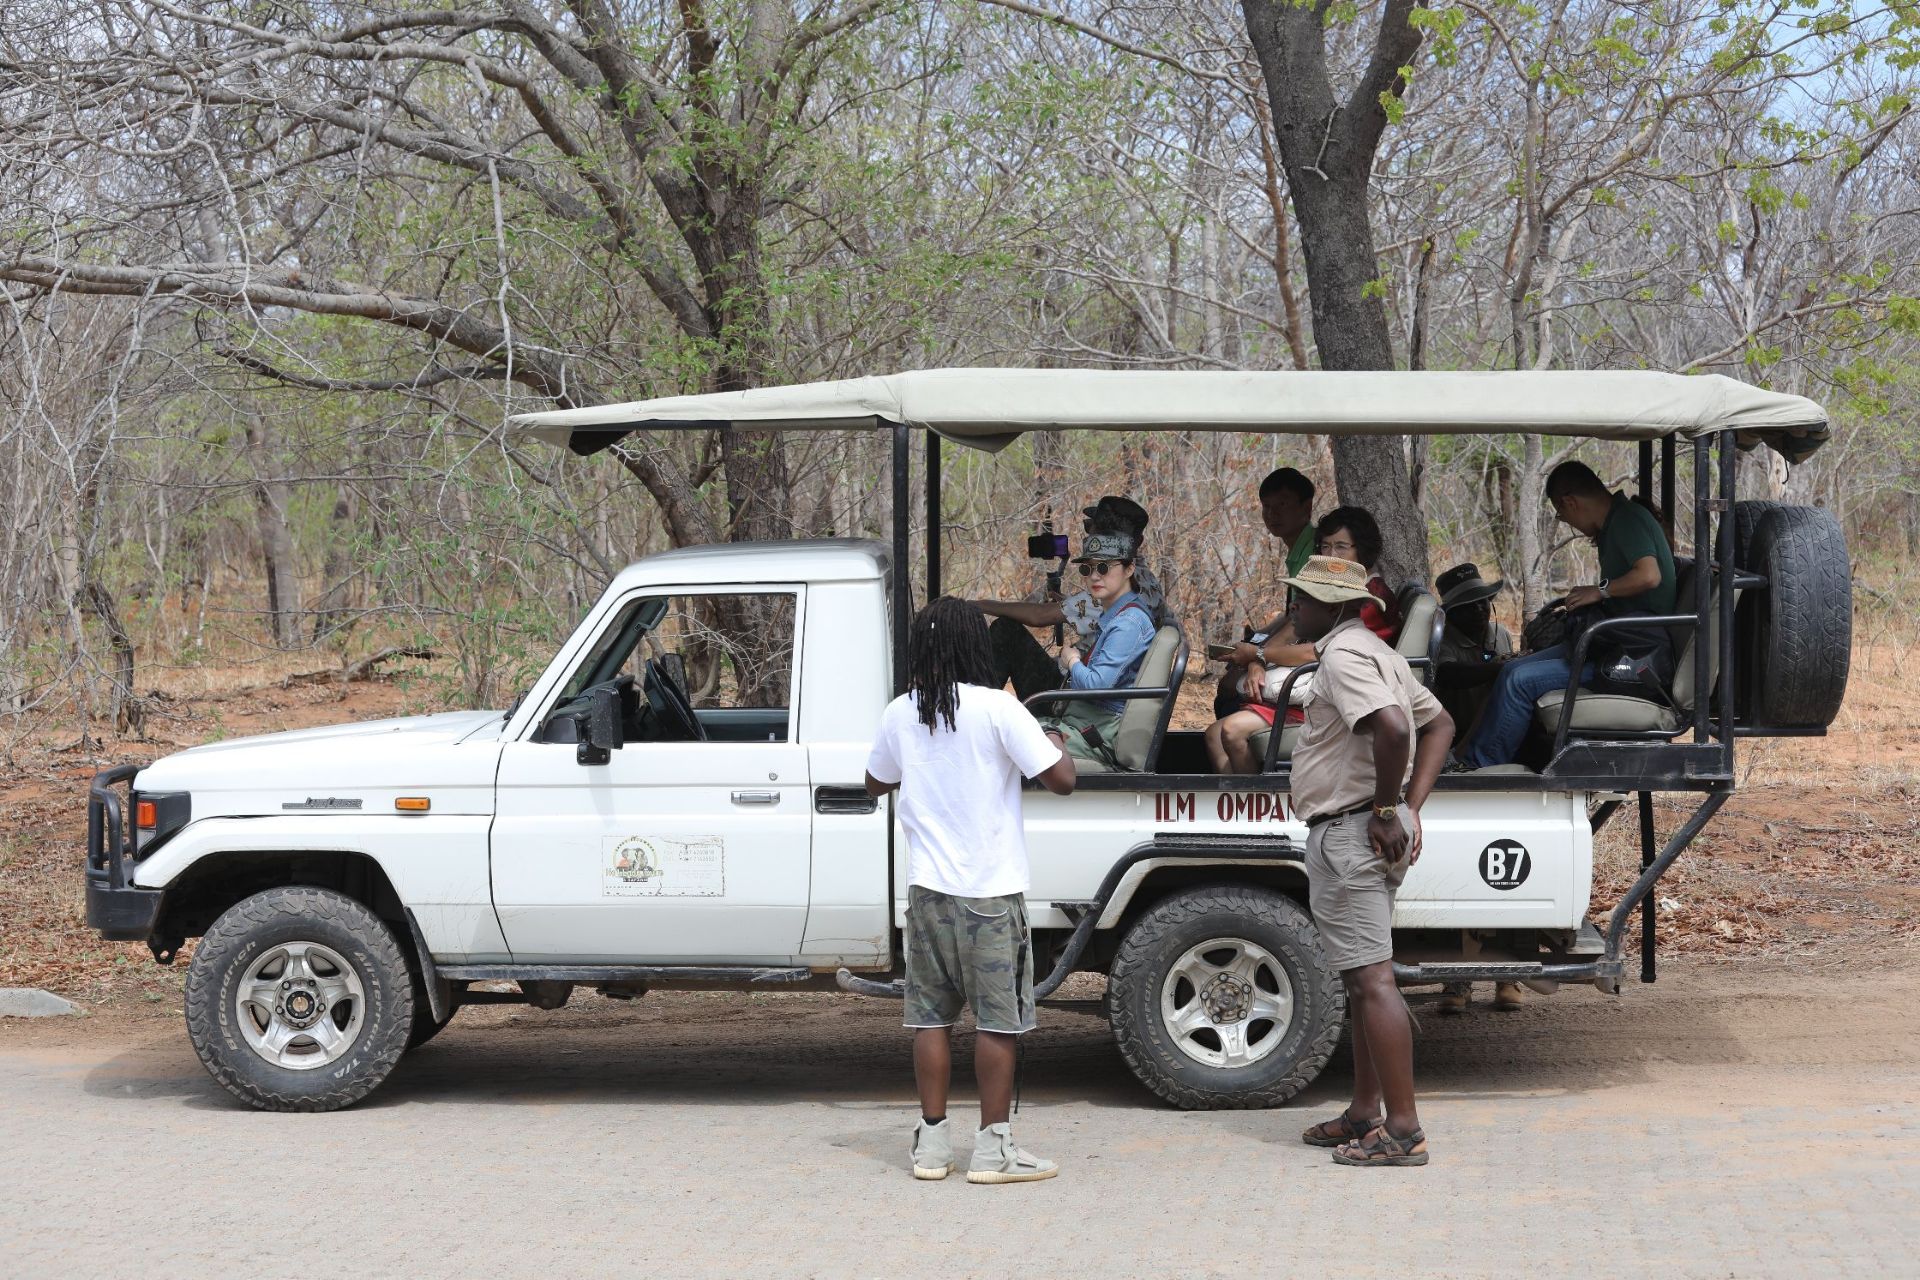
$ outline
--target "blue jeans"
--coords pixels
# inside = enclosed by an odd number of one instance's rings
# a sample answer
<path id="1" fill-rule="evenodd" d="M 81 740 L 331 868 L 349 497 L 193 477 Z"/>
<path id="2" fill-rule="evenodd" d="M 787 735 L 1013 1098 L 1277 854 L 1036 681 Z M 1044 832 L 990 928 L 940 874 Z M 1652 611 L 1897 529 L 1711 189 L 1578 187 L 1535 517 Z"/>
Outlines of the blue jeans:
<path id="1" fill-rule="evenodd" d="M 1514 761 L 1533 719 L 1537 699 L 1548 691 L 1566 688 L 1571 670 L 1565 645 L 1556 645 L 1506 663 L 1496 678 L 1477 730 L 1458 755 L 1469 767 L 1480 768 Z M 1594 671 L 1590 661 L 1581 673 L 1582 686 L 1592 682 Z"/>

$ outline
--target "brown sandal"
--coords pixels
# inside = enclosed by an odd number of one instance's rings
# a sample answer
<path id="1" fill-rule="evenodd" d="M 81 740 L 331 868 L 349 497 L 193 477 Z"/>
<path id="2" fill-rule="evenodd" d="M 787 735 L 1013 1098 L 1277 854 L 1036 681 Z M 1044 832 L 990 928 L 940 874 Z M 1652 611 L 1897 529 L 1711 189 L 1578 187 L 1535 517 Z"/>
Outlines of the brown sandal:
<path id="1" fill-rule="evenodd" d="M 1339 1147 L 1333 1154 L 1333 1160 L 1339 1164 L 1356 1167 L 1371 1166 L 1408 1167 L 1427 1165 L 1429 1156 L 1423 1129 L 1417 1128 L 1405 1137 L 1393 1137 L 1383 1123 L 1363 1139 Z"/>
<path id="2" fill-rule="evenodd" d="M 1336 1119 L 1321 1122 L 1302 1132 L 1302 1141 L 1311 1146 L 1326 1148 L 1336 1148 L 1348 1143 L 1362 1140 L 1371 1132 L 1384 1124 L 1384 1116 L 1368 1121 L 1355 1121 L 1345 1109 Z"/>

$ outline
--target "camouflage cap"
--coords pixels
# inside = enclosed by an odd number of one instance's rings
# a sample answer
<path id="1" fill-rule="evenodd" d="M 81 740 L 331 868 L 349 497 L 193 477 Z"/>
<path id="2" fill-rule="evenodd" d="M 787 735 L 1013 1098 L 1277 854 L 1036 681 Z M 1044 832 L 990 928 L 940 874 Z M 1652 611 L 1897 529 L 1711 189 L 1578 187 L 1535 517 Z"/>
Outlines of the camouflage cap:
<path id="1" fill-rule="evenodd" d="M 1137 550 L 1137 539 L 1123 532 L 1101 532 L 1087 535 L 1083 540 L 1080 554 L 1073 559 L 1077 563 L 1101 560 L 1133 560 Z"/>

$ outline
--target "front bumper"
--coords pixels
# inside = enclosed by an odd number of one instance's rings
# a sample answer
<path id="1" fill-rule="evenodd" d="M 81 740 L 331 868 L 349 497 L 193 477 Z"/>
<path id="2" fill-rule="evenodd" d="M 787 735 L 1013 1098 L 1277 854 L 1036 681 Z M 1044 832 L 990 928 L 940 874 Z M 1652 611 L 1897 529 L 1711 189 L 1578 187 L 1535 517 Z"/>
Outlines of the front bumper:
<path id="1" fill-rule="evenodd" d="M 108 941 L 149 941 L 164 892 L 132 886 L 133 834 L 127 819 L 126 802 L 117 787 L 137 774 L 138 766 L 124 765 L 102 771 L 95 776 L 89 788 L 86 869 L 86 923 Z"/>

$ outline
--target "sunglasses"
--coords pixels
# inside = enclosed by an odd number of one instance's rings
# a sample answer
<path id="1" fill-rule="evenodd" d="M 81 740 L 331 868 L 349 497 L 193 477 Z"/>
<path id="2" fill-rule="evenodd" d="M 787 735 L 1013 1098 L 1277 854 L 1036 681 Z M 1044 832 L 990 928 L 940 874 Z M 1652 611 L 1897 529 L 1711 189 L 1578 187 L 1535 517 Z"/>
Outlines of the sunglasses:
<path id="1" fill-rule="evenodd" d="M 1116 566 L 1124 567 L 1130 565 L 1131 561 L 1123 560 L 1112 561 L 1102 560 L 1095 562 L 1083 562 L 1078 565 L 1079 573 L 1084 577 L 1099 575 L 1103 576 Z"/>

